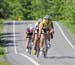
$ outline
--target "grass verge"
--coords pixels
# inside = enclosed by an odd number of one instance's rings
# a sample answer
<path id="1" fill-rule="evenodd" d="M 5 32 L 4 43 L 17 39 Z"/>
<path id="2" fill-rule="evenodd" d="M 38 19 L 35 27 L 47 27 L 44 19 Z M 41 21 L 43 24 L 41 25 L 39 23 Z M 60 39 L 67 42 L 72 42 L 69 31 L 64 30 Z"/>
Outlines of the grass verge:
<path id="1" fill-rule="evenodd" d="M 1 41 L 2 37 L 1 39 L 1 35 L 0 36 L 0 65 L 10 65 L 10 64 L 6 62 L 5 58 L 6 56 L 5 52 L 5 48 L 2 42 Z M 3 29 L 3 25 L 4 21 L 3 19 L 0 19 L 0 33 L 2 33 Z"/>
<path id="2" fill-rule="evenodd" d="M 61 20 L 60 22 L 64 25 L 69 29 L 74 40 L 75 40 L 75 23 L 69 20 Z"/>
<path id="3" fill-rule="evenodd" d="M 5 48 L 1 46 L 0 47 L 0 57 L 5 58 L 6 54 L 5 56 Z"/>
<path id="4" fill-rule="evenodd" d="M 8 63 L 4 61 L 5 62 L 0 62 L 0 65 L 11 65 L 9 64 Z"/>
<path id="5" fill-rule="evenodd" d="M 4 57 L 3 58 L 5 57 L 5 49 L 1 41 L 2 37 L 1 39 L 1 35 L 0 36 L 0 57 Z M 2 33 L 3 29 L 3 25 L 4 21 L 3 19 L 0 19 L 0 33 Z"/>

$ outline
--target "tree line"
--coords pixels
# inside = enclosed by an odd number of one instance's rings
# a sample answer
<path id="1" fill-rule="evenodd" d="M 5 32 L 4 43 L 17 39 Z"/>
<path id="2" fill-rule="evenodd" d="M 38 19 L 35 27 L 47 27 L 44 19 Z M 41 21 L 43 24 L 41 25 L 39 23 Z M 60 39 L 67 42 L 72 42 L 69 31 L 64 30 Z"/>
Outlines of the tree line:
<path id="1" fill-rule="evenodd" d="M 72 20 L 75 24 L 75 0 L 0 0 L 0 18 L 7 19 L 17 19 L 18 15 L 19 16 L 23 19 L 25 20 L 26 19 L 38 19 L 39 17 L 43 17 L 47 14 L 49 14 L 52 18 L 54 20 L 60 20 L 64 19 L 65 21 L 65 19 Z"/>

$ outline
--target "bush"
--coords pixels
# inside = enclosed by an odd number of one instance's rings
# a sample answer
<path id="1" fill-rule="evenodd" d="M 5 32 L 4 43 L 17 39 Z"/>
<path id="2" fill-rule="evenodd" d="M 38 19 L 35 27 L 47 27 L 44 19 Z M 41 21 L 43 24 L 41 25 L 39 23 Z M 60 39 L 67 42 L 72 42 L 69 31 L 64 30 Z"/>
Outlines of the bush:
<path id="1" fill-rule="evenodd" d="M 0 32 L 2 32 L 4 20 L 2 19 L 0 19 Z"/>
<path id="2" fill-rule="evenodd" d="M 0 55 L 6 54 L 5 53 L 5 49 L 2 47 L 0 47 Z"/>
<path id="3" fill-rule="evenodd" d="M 9 63 L 5 62 L 0 62 L 0 65 L 11 65 Z"/>

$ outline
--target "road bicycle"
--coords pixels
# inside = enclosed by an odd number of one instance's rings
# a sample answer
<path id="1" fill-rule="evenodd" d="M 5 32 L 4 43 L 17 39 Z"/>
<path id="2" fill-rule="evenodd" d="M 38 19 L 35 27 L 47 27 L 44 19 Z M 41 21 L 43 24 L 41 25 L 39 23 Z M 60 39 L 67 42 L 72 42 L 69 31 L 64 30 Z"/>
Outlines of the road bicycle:
<path id="1" fill-rule="evenodd" d="M 33 40 L 32 35 L 30 35 L 28 36 L 29 40 L 28 49 L 28 53 L 31 54 L 33 44 Z"/>
<path id="2" fill-rule="evenodd" d="M 42 50 L 43 54 L 43 57 L 46 58 L 47 57 L 48 47 L 47 39 L 48 41 L 47 37 L 47 33 L 43 34 L 45 35 L 45 38 L 44 43 L 45 41 L 43 48 L 43 52 Z M 36 51 L 37 53 L 36 52 L 37 57 L 39 57 L 40 47 L 40 38 L 38 38 L 36 47 Z"/>
<path id="3" fill-rule="evenodd" d="M 43 49 L 43 57 L 46 58 L 47 56 L 48 48 L 48 44 L 47 39 L 48 41 L 47 34 L 48 33 L 43 34 L 45 35 L 45 38 L 44 43 L 45 41 Z"/>

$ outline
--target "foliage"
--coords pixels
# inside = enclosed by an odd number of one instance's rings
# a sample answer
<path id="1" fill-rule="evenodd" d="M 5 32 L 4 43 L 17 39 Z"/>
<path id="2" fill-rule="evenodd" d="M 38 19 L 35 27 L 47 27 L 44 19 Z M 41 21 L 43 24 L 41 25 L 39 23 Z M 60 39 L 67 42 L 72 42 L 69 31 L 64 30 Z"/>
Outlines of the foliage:
<path id="1" fill-rule="evenodd" d="M 52 18 L 54 20 L 63 20 L 61 19 L 66 20 L 67 19 L 71 21 L 75 24 L 75 0 L 0 0 L 0 18 L 9 19 L 9 18 L 12 19 L 16 19 L 17 21 L 18 17 L 19 16 L 23 17 L 20 19 L 38 19 L 39 17 L 43 17 L 47 14 L 49 14 Z"/>
<path id="2" fill-rule="evenodd" d="M 6 62 L 0 62 L 0 65 L 12 65 Z"/>

